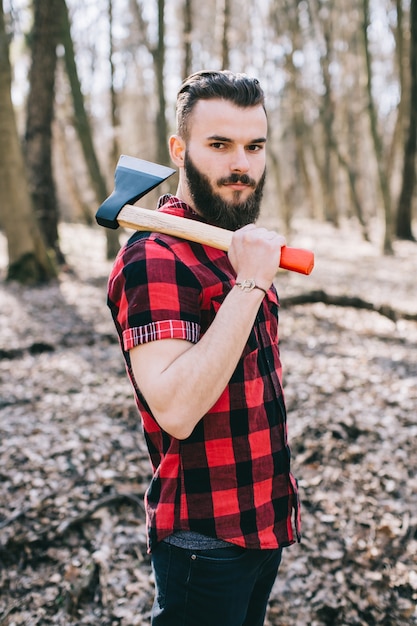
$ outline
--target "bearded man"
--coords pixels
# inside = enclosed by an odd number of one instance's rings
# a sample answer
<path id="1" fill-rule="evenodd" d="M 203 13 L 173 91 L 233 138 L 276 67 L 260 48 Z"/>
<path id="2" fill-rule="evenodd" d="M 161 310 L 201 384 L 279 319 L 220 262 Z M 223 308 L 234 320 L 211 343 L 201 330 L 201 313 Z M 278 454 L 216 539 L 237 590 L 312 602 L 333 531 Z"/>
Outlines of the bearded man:
<path id="1" fill-rule="evenodd" d="M 153 472 L 146 498 L 148 544 L 155 576 L 155 599 L 151 617 L 153 626 L 262 626 L 269 597 L 281 561 L 282 549 L 299 540 L 299 511 L 297 485 L 291 472 L 278 337 L 278 294 L 273 284 L 285 239 L 277 233 L 257 226 L 265 178 L 267 129 L 264 93 L 257 79 L 227 71 L 200 71 L 185 79 L 177 96 L 177 133 L 169 139 L 170 157 L 180 172 L 177 193 L 162 197 L 156 210 L 234 230 L 229 253 L 164 234 L 136 232 L 118 254 L 109 280 L 108 299 L 141 418 Z"/>

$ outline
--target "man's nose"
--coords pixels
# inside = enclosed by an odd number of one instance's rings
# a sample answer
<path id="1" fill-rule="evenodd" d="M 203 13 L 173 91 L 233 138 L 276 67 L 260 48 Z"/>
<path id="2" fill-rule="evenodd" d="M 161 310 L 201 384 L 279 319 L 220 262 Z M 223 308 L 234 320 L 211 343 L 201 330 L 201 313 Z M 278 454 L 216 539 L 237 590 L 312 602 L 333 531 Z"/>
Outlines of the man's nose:
<path id="1" fill-rule="evenodd" d="M 248 156 L 244 148 L 237 147 L 234 151 L 230 165 L 231 170 L 235 172 L 247 172 L 249 169 L 249 165 Z"/>

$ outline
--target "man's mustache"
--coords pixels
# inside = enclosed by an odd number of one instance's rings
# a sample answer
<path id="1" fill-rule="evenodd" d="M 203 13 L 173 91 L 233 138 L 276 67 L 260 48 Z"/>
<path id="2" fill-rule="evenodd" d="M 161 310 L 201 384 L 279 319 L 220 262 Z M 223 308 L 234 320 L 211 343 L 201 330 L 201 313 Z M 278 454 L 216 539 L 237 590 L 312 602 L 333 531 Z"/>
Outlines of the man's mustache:
<path id="1" fill-rule="evenodd" d="M 218 180 L 218 185 L 220 186 L 226 184 L 234 184 L 239 183 L 250 186 L 250 187 L 255 188 L 257 184 L 255 180 L 251 178 L 246 174 L 240 174 L 234 173 L 227 177 Z"/>

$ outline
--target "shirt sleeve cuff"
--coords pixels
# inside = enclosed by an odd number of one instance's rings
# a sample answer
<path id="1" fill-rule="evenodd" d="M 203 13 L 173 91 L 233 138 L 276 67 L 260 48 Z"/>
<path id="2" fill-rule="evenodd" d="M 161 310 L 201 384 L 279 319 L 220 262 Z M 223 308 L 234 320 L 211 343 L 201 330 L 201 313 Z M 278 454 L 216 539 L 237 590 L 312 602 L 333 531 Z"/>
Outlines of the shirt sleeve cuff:
<path id="1" fill-rule="evenodd" d="M 181 320 L 165 320 L 163 321 L 153 322 L 144 326 L 126 329 L 123 333 L 123 340 L 124 350 L 128 351 L 134 347 L 151 341 L 163 339 L 183 339 L 195 343 L 199 340 L 200 334 L 200 327 L 198 323 Z"/>

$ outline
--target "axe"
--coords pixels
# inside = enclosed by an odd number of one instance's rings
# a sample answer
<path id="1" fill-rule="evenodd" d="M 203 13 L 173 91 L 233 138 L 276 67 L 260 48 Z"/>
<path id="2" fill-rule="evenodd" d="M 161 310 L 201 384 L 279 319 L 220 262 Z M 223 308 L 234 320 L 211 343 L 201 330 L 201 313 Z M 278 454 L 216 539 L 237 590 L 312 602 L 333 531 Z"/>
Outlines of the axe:
<path id="1" fill-rule="evenodd" d="M 99 225 L 116 230 L 120 226 L 136 230 L 156 232 L 167 234 L 227 251 L 231 243 L 233 232 L 228 230 L 197 221 L 161 212 L 137 207 L 131 205 L 175 173 L 174 169 L 122 154 L 119 159 L 115 172 L 114 192 L 101 204 L 96 214 L 96 219 Z M 281 250 L 280 268 L 308 275 L 314 267 L 314 254 L 308 250 L 283 246 Z"/>

